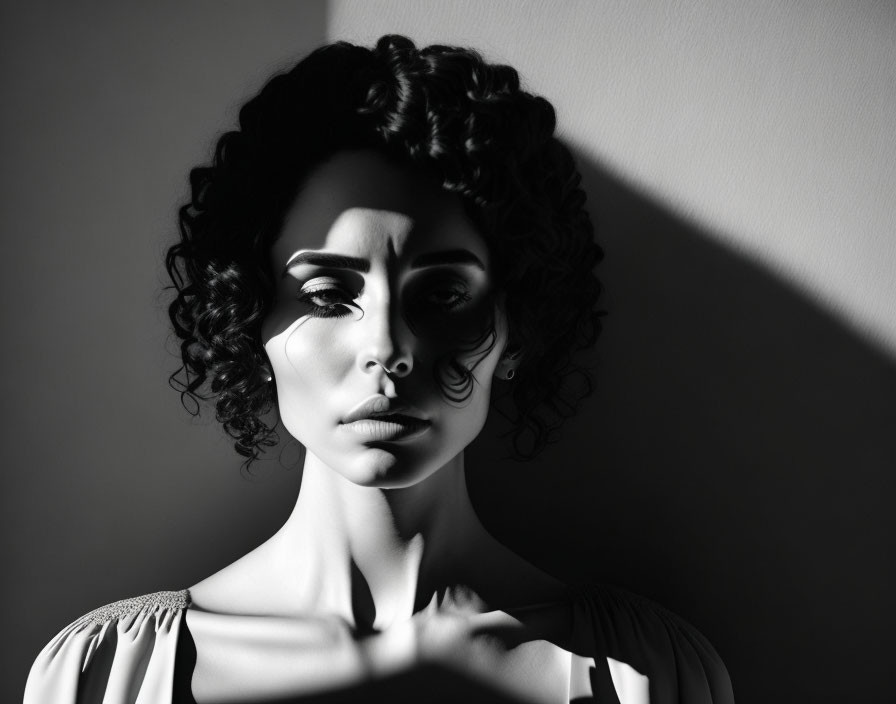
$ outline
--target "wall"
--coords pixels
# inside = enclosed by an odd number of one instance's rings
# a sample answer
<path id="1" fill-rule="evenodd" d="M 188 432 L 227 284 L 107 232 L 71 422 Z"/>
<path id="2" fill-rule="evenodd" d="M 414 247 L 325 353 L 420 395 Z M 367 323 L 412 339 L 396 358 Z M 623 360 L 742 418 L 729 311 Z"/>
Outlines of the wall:
<path id="1" fill-rule="evenodd" d="M 404 32 L 419 40 L 470 44 L 519 68 L 530 86 L 557 105 L 561 132 L 578 153 L 607 260 L 601 270 L 609 313 L 597 358 L 598 392 L 554 449 L 532 466 L 503 462 L 501 447 L 486 439 L 471 454 L 473 496 L 490 529 L 524 555 L 563 576 L 611 581 L 651 596 L 687 617 L 709 636 L 729 665 L 739 700 L 881 701 L 892 688 L 893 496 L 896 325 L 892 194 L 894 190 L 894 12 L 892 3 L 857 3 L 387 2 L 158 2 L 150 4 L 36 2 L 1 8 L 3 105 L 0 123 L 2 151 L 2 394 L 5 483 L 1 509 L 4 621 L 17 637 L 2 665 L 0 700 L 17 701 L 31 659 L 51 634 L 88 609 L 124 596 L 191 584 L 254 546 L 281 523 L 296 496 L 298 476 L 271 463 L 256 481 L 243 478 L 229 444 L 208 420 L 191 421 L 164 380 L 176 364 L 168 351 L 161 263 L 190 167 L 207 159 L 214 134 L 234 124 L 236 107 L 269 76 L 329 37 L 371 40 L 385 32 Z"/>
<path id="2" fill-rule="evenodd" d="M 4 110 L 0 111 L 0 139 L 3 157 L 0 219 L 3 272 L 0 283 L 4 343 L 0 355 L 5 480 L 2 495 L 3 622 L 14 638 L 6 643 L 0 676 L 0 701 L 19 702 L 30 663 L 49 638 L 77 616 L 110 601 L 155 590 L 183 588 L 212 573 L 269 536 L 287 516 L 299 485 L 297 472 L 271 471 L 253 483 L 240 476 L 238 456 L 207 417 L 194 423 L 165 379 L 178 365 L 167 349 L 163 253 L 176 234 L 176 208 L 187 192 L 187 170 L 209 158 L 215 135 L 235 124 L 236 109 L 275 69 L 287 66 L 325 40 L 325 3 L 265 2 L 248 11 L 245 2 L 88 3 L 4 3 L 0 32 Z"/>
<path id="3" fill-rule="evenodd" d="M 601 268 L 608 316 L 597 356 L 597 394 L 565 432 L 562 442 L 531 466 L 501 462 L 503 447 L 485 439 L 472 454 L 470 479 L 479 509 L 493 532 L 527 557 L 561 575 L 609 581 L 653 597 L 692 621 L 709 637 L 727 662 L 739 702 L 881 700 L 892 690 L 894 565 L 896 526 L 892 511 L 896 457 L 896 275 L 896 135 L 891 127 L 896 108 L 896 6 L 892 3 L 762 2 L 409 2 L 335 0 L 330 6 L 328 37 L 370 43 L 383 33 L 405 33 L 419 43 L 471 44 L 491 59 L 517 66 L 530 89 L 548 97 L 558 110 L 560 133 L 577 152 L 606 259 Z"/>
<path id="4" fill-rule="evenodd" d="M 560 114 L 560 133 L 585 155 L 687 219 L 705 227 L 712 238 L 775 271 L 871 339 L 896 351 L 896 216 L 892 207 L 896 170 L 896 138 L 891 126 L 896 103 L 896 6 L 891 2 L 842 3 L 812 0 L 750 2 L 682 0 L 661 3 L 577 0 L 556 3 L 512 0 L 428 2 L 336 0 L 331 3 L 330 37 L 370 42 L 386 32 L 406 33 L 420 43 L 453 43 L 478 47 L 489 57 L 517 67 L 532 90 L 548 96 Z"/>

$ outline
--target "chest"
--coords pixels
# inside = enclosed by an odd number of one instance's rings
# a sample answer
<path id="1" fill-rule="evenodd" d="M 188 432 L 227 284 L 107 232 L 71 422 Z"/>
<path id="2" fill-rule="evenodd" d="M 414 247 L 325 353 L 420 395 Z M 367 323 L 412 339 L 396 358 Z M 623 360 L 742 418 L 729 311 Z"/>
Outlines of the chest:
<path id="1" fill-rule="evenodd" d="M 415 624 L 412 651 L 408 651 L 407 630 L 399 628 L 359 639 L 337 620 L 314 618 L 245 617 L 188 611 L 185 622 L 197 656 L 190 686 L 197 704 L 219 701 L 244 702 L 339 693 L 334 701 L 417 701 L 423 693 L 432 701 L 526 701 L 547 704 L 568 704 L 571 654 L 520 624 L 515 625 L 489 618 L 466 620 L 463 628 L 433 628 L 431 623 L 425 630 L 426 644 L 421 644 L 419 624 Z"/>

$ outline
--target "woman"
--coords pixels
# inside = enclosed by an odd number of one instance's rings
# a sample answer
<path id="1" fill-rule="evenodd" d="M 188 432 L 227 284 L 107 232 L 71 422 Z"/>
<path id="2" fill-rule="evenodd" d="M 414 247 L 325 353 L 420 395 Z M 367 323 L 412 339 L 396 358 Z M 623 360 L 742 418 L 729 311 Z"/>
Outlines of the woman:
<path id="1" fill-rule="evenodd" d="M 180 210 L 181 241 L 170 248 L 166 264 L 178 293 L 169 311 L 183 354 L 182 376 L 173 377 L 187 400 L 213 397 L 218 418 L 249 464 L 277 439 L 265 416 L 276 407 L 285 429 L 306 448 L 301 491 L 292 515 L 278 533 L 247 556 L 188 589 L 124 600 L 86 615 L 62 631 L 37 658 L 26 689 L 25 702 L 296 701 L 319 695 L 422 700 L 686 702 L 732 702 L 726 671 L 709 644 L 690 626 L 648 601 L 603 588 L 564 585 L 499 544 L 480 524 L 466 491 L 463 451 L 482 430 L 490 405 L 504 405 L 513 422 L 512 449 L 520 458 L 537 454 L 583 394 L 571 355 L 592 344 L 598 331 L 596 263 L 599 259 L 571 155 L 553 138 L 554 114 L 550 103 L 520 90 L 515 70 L 486 63 L 473 51 L 437 46 L 418 49 L 407 39 L 388 35 L 371 50 L 339 42 L 316 51 L 287 73 L 273 78 L 240 112 L 240 128 L 220 138 L 212 165 L 191 172 L 192 201 Z"/>

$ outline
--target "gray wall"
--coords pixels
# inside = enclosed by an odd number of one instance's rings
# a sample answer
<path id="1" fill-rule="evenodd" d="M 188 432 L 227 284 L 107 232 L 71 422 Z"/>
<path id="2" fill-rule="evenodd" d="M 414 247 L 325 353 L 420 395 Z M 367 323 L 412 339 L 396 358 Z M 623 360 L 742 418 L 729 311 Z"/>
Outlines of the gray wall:
<path id="1" fill-rule="evenodd" d="M 893 688 L 894 498 L 896 358 L 893 129 L 896 12 L 892 3 L 701 3 L 692 1 L 660 4 L 609 2 L 290 2 L 92 3 L 89 10 L 58 2 L 3 7 L 0 24 L 4 99 L 0 120 L 2 147 L 2 428 L 6 475 L 2 503 L 5 620 L 18 637 L 3 661 L 0 698 L 16 702 L 33 655 L 60 626 L 93 607 L 129 595 L 188 586 L 251 548 L 279 526 L 298 491 L 298 473 L 264 462 L 257 480 L 245 479 L 227 440 L 209 420 L 191 421 L 165 380 L 177 363 L 168 350 L 161 263 L 190 167 L 208 157 L 214 135 L 234 124 L 236 107 L 270 75 L 329 38 L 370 40 L 387 31 L 405 32 L 420 42 L 468 43 L 520 68 L 529 85 L 558 105 L 561 132 L 578 154 L 605 250 L 607 327 L 597 354 L 598 393 L 541 461 L 523 466 L 501 461 L 502 447 L 486 437 L 472 451 L 471 487 L 486 524 L 517 551 L 562 576 L 607 580 L 649 595 L 691 620 L 713 641 L 729 665 L 739 701 L 881 701 Z"/>
<path id="2" fill-rule="evenodd" d="M 548 97 L 558 109 L 560 132 L 579 155 L 606 259 L 606 331 L 596 356 L 598 393 L 551 452 L 527 468 L 499 462 L 501 448 L 486 440 L 471 478 L 483 514 L 499 537 L 555 572 L 615 582 L 653 597 L 692 621 L 711 639 L 729 666 L 738 701 L 883 701 L 893 696 L 896 624 L 890 598 L 896 591 L 896 402 L 896 129 L 896 4 L 888 2 L 677 0 L 671 2 L 502 0 L 409 3 L 398 0 L 331 0 L 328 35 L 369 42 L 384 32 L 407 33 L 419 42 L 468 44 L 518 68 L 531 89 Z"/>
<path id="3" fill-rule="evenodd" d="M 285 67 L 325 41 L 326 6 L 324 2 L 218 2 L 88 3 L 45 2 L 6 4 L 0 24 L 2 60 L 2 260 L 2 437 L 5 477 L 2 512 L 3 618 L 15 640 L 6 639 L 0 679 L 0 701 L 19 701 L 30 662 L 48 639 L 65 624 L 96 606 L 131 595 L 191 585 L 263 540 L 285 519 L 298 488 L 298 472 L 270 471 L 269 481 L 248 482 L 239 475 L 239 460 L 222 434 L 208 419 L 194 423 L 166 382 L 177 361 L 165 348 L 168 332 L 162 263 L 164 249 L 176 234 L 175 209 L 187 192 L 187 170 L 209 157 L 215 135 L 235 124 L 237 107 L 278 67 Z"/>

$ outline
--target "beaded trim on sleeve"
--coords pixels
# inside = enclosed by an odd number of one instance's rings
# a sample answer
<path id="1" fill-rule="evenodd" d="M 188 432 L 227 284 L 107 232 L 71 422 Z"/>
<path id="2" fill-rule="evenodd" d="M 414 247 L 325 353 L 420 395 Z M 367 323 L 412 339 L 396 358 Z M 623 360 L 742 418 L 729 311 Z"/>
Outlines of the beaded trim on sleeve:
<path id="1" fill-rule="evenodd" d="M 101 625 L 108 621 L 125 617 L 144 610 L 154 611 L 167 609 L 176 610 L 187 608 L 190 604 L 190 597 L 188 589 L 178 591 L 161 591 L 114 602 L 91 611 L 82 618 L 80 622 L 92 622 L 97 625 Z"/>

